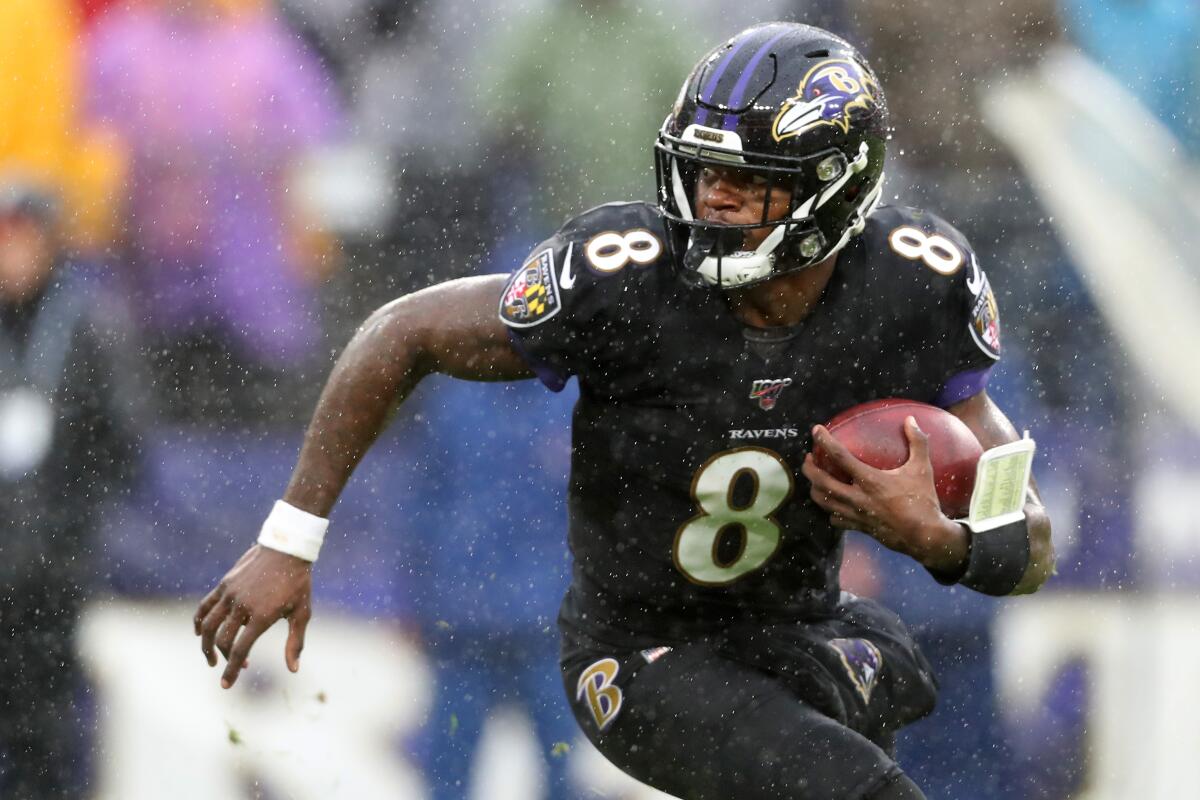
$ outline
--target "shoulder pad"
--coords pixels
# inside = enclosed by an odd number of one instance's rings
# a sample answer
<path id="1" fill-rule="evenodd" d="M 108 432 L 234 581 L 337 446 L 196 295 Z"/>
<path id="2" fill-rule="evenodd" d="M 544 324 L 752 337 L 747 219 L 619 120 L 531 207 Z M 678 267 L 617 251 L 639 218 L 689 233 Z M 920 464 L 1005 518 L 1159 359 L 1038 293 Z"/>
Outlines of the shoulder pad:
<path id="1" fill-rule="evenodd" d="M 964 235 L 940 216 L 918 208 L 898 206 L 881 206 L 869 219 L 864 235 L 870 258 L 886 284 L 902 283 L 910 287 L 910 309 L 927 315 L 939 307 L 957 309 L 952 315 L 967 313 L 966 323 L 976 346 L 991 360 L 1000 358 L 1000 328 L 997 304 L 986 275 L 980 266 L 976 253 Z"/>
<path id="2" fill-rule="evenodd" d="M 592 209 L 566 222 L 552 237 L 536 247 L 524 264 L 511 276 L 501 299 L 500 319 L 511 328 L 526 328 L 541 324 L 554 317 L 565 308 L 574 310 L 575 316 L 588 313 L 597 305 L 602 305 L 607 295 L 644 283 L 655 265 L 667 262 L 666 232 L 658 208 L 645 203 L 610 203 Z"/>
<path id="3" fill-rule="evenodd" d="M 883 206 L 870 216 L 865 234 L 874 252 L 891 255 L 925 267 L 934 275 L 948 277 L 953 276 L 970 267 L 975 258 L 974 251 L 965 237 L 952 225 L 937 215 L 921 209 L 899 206 Z"/>

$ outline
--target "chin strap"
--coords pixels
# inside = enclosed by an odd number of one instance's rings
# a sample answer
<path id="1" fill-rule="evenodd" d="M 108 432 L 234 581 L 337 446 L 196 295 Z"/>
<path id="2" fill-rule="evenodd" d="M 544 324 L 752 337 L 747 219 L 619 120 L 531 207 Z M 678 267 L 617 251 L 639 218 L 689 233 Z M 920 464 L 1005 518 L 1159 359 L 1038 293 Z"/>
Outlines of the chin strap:
<path id="1" fill-rule="evenodd" d="M 717 230 L 710 234 L 706 231 L 693 234 L 688 247 L 688 254 L 685 258 L 685 266 L 692 269 L 710 286 L 735 287 L 767 278 L 772 274 L 776 257 L 773 251 L 782 239 L 784 225 L 779 225 L 755 251 L 734 250 L 745 240 L 742 229 Z"/>

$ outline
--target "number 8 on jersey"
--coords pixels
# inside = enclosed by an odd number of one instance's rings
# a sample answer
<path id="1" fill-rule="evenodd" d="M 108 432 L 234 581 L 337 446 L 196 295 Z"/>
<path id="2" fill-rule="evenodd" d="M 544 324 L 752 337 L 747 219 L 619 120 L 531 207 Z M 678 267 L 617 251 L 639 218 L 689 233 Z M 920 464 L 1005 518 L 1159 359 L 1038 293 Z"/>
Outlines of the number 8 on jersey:
<path id="1" fill-rule="evenodd" d="M 716 454 L 698 470 L 693 480 L 692 494 L 701 512 L 682 525 L 676 534 L 673 551 L 675 565 L 690 581 L 703 585 L 719 586 L 729 584 L 766 563 L 778 549 L 781 533 L 780 526 L 771 516 L 789 499 L 794 489 L 794 480 L 790 469 L 776 453 L 760 448 L 741 448 Z M 741 538 L 736 556 L 722 561 L 718 553 L 723 531 L 732 526 L 740 528 Z M 734 489 L 743 475 L 752 481 L 753 489 L 749 503 L 734 505 Z"/>

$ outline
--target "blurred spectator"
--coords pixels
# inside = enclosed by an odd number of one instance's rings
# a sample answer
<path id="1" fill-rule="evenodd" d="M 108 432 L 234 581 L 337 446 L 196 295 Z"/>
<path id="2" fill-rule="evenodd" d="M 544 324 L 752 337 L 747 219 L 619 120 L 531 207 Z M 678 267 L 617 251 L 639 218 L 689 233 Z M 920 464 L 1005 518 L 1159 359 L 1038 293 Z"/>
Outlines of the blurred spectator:
<path id="1" fill-rule="evenodd" d="M 341 85 L 348 99 L 356 94 L 360 76 L 376 50 L 385 41 L 398 36 L 403 39 L 418 11 L 426 4 L 425 0 L 276 0 L 280 11 L 321 57 Z"/>
<path id="2" fill-rule="evenodd" d="M 513 180 L 512 172 L 500 172 L 501 190 L 519 208 L 527 195 L 542 220 L 539 236 L 558 225 L 567 215 L 603 202 L 653 199 L 655 189 L 651 155 L 656 133 L 679 90 L 679 76 L 687 74 L 701 45 L 667 26 L 666 17 L 624 0 L 557 0 L 550 6 L 513 23 L 492 39 L 489 55 L 477 66 L 480 110 L 515 162 L 514 172 L 524 164 L 531 168 L 532 181 L 516 179 L 515 189 L 504 185 Z"/>
<path id="3" fill-rule="evenodd" d="M 79 29 L 76 11 L 71 0 L 6 0 L 0 4 L 0 106 L 0 170 L 16 169 L 57 187 L 64 203 L 63 232 L 74 246 L 99 251 L 112 235 L 111 196 L 120 179 L 122 164 L 110 136 L 100 129 L 81 125 L 77 115 L 80 77 Z"/>
<path id="4" fill-rule="evenodd" d="M 447 13 L 471 20 L 486 10 L 455 8 L 455 2 L 430 3 L 424 0 L 283 0 L 282 6 L 335 63 L 346 93 L 354 98 L 353 123 L 357 144 L 366 157 L 353 180 L 360 189 L 374 180 L 383 180 L 383 191 L 370 203 L 376 217 L 374 228 L 347 237 L 348 270 L 336 282 L 337 314 L 351 331 L 365 314 L 385 300 L 446 279 L 475 273 L 483 258 L 484 241 L 489 238 L 490 182 L 480 174 L 483 132 L 470 126 L 467 100 L 475 88 L 472 74 L 449 65 L 468 63 L 479 45 L 479 33 L 438 31 Z"/>
<path id="5" fill-rule="evenodd" d="M 139 448 L 132 369 L 119 323 L 123 316 L 83 274 L 64 261 L 56 229 L 57 199 L 33 183 L 0 178 L 0 531 L 0 639 L 4 642 L 0 664 L 0 796 L 16 798 L 76 797 L 81 730 L 74 639 L 77 618 L 91 578 L 93 528 L 103 504 L 130 485 Z"/>
<path id="6" fill-rule="evenodd" d="M 17 165 L 40 180 L 57 182 L 64 178 L 71 148 L 77 85 L 75 67 L 76 27 L 69 0 L 10 0 L 0 4 L 0 72 L 5 78 L 0 84 L 0 120 L 0 158 L 10 166 Z"/>
<path id="7" fill-rule="evenodd" d="M 314 358 L 320 334 L 315 288 L 337 264 L 336 248 L 290 191 L 302 156 L 334 135 L 341 119 L 336 97 L 320 63 L 259 0 L 148 0 L 108 10 L 91 31 L 91 112 L 120 130 L 132 162 L 126 201 L 126 260 L 135 311 L 152 336 L 158 376 L 165 384 L 172 415 L 186 417 L 288 415 L 291 410 L 262 406 L 261 383 L 277 383 L 284 368 L 301 369 Z"/>

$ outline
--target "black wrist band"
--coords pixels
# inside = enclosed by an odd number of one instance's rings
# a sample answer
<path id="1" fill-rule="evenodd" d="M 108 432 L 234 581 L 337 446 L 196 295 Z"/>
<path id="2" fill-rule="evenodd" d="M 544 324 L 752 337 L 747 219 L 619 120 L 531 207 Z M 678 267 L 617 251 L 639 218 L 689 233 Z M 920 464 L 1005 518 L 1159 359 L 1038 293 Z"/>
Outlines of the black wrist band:
<path id="1" fill-rule="evenodd" d="M 984 594 L 1002 596 L 1010 594 L 1020 582 L 1029 564 L 1030 552 L 1027 524 L 1025 518 L 984 532 L 972 532 L 967 569 L 958 581 L 961 585 Z"/>

